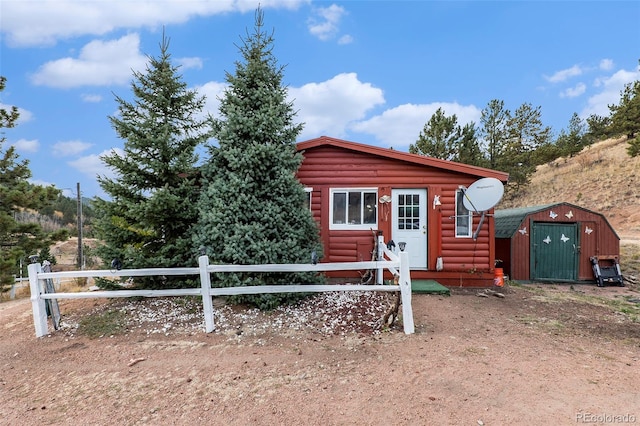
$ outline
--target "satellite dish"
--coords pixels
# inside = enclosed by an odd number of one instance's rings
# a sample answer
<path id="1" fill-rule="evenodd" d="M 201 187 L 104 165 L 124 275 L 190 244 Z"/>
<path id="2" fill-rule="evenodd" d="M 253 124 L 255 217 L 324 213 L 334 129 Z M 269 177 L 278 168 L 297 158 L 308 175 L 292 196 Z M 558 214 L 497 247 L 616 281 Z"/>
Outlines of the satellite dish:
<path id="1" fill-rule="evenodd" d="M 467 210 L 479 213 L 487 211 L 496 205 L 501 199 L 504 193 L 504 187 L 501 181 L 495 178 L 489 178 L 480 179 L 471 184 L 464 192 L 463 204 Z"/>
<path id="2" fill-rule="evenodd" d="M 467 189 L 461 188 L 464 192 L 463 204 L 466 209 L 473 212 L 482 213 L 478 227 L 474 233 L 473 238 L 477 239 L 481 227 L 484 221 L 485 212 L 494 207 L 500 200 L 504 193 L 504 187 L 501 181 L 495 178 L 482 178 L 471 184 Z"/>

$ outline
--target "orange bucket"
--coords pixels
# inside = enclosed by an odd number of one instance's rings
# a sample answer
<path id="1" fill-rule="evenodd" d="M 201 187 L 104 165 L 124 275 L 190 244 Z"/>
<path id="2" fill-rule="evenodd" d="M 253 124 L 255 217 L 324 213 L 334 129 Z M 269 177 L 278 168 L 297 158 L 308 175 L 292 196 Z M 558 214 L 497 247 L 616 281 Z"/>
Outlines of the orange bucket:
<path id="1" fill-rule="evenodd" d="M 504 285 L 504 273 L 503 268 L 495 268 L 494 279 L 494 285 L 499 287 L 503 287 Z"/>

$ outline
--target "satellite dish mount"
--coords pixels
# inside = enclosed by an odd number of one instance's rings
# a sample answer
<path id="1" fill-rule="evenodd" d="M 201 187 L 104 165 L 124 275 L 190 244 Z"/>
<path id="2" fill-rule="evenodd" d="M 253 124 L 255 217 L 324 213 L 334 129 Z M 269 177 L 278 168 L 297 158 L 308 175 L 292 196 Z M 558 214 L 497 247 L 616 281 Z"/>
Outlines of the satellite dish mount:
<path id="1" fill-rule="evenodd" d="M 495 178 L 483 178 L 474 182 L 467 188 L 461 187 L 463 194 L 463 205 L 469 211 L 481 214 L 479 225 L 473 235 L 473 240 L 477 239 L 478 235 L 483 224 L 486 212 L 495 206 L 501 199 L 504 193 L 504 187 L 501 181 Z"/>

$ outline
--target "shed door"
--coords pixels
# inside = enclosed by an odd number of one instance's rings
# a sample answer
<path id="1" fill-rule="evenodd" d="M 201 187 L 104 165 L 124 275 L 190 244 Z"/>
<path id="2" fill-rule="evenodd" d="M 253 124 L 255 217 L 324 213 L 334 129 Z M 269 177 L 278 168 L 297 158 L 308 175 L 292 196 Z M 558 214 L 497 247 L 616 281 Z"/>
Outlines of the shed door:
<path id="1" fill-rule="evenodd" d="M 532 229 L 531 250 L 531 272 L 533 280 L 575 281 L 577 277 L 578 257 L 578 223 L 567 224 L 534 222 Z"/>
<path id="2" fill-rule="evenodd" d="M 409 255 L 411 268 L 427 268 L 427 221 L 426 216 L 427 212 L 426 205 L 427 193 L 426 189 L 392 189 L 392 219 L 393 223 L 392 238 L 396 245 L 400 242 L 406 242 L 406 250 Z"/>

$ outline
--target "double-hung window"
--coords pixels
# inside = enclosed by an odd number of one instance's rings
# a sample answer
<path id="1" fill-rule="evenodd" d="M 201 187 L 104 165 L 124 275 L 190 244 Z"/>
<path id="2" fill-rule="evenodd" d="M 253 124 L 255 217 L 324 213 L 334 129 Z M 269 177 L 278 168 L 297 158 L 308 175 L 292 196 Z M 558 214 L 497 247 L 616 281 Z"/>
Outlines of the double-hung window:
<path id="1" fill-rule="evenodd" d="M 455 223 L 455 237 L 471 237 L 472 235 L 471 231 L 472 227 L 472 212 L 467 209 L 464 205 L 463 201 L 464 197 L 464 191 L 460 189 L 456 191 L 456 200 Z"/>
<path id="2" fill-rule="evenodd" d="M 377 226 L 377 188 L 350 188 L 348 189 L 330 189 L 330 229 L 361 230 L 368 230 Z"/>

